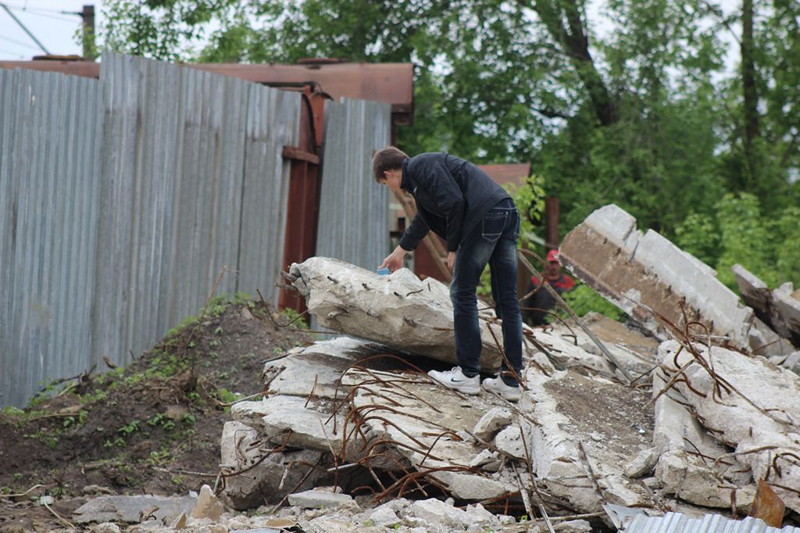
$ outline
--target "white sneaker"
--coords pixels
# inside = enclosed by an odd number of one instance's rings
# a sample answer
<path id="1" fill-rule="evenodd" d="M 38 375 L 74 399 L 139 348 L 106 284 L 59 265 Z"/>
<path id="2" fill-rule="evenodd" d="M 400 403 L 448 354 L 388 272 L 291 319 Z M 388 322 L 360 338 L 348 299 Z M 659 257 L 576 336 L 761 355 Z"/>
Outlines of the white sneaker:
<path id="1" fill-rule="evenodd" d="M 499 376 L 495 378 L 488 378 L 482 382 L 482 388 L 488 391 L 496 394 L 507 401 L 514 402 L 518 401 L 521 396 L 521 389 L 518 385 L 517 387 L 507 385 Z"/>
<path id="2" fill-rule="evenodd" d="M 466 394 L 473 395 L 479 394 L 480 390 L 480 377 L 477 375 L 472 377 L 468 377 L 463 374 L 460 367 L 456 366 L 450 370 L 442 371 L 431 370 L 427 373 L 431 378 L 440 383 L 446 387 Z"/>

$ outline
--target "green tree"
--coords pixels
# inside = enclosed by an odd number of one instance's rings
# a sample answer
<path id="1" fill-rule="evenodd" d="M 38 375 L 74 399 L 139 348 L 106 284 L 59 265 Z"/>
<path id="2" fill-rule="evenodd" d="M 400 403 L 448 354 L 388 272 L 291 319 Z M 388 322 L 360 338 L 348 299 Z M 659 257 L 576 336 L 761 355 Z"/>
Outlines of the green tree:
<path id="1" fill-rule="evenodd" d="M 774 288 L 786 281 L 797 281 L 797 274 L 800 270 L 800 227 L 797 223 L 800 218 L 800 208 L 793 206 L 785 209 L 772 219 L 762 216 L 763 210 L 759 200 L 754 194 L 743 193 L 739 194 L 727 194 L 716 203 L 713 215 L 691 215 L 676 230 L 677 244 L 708 264 L 716 267 L 718 278 L 734 291 L 737 287 L 731 268 L 735 264 L 740 264 L 764 281 L 769 286 Z"/>

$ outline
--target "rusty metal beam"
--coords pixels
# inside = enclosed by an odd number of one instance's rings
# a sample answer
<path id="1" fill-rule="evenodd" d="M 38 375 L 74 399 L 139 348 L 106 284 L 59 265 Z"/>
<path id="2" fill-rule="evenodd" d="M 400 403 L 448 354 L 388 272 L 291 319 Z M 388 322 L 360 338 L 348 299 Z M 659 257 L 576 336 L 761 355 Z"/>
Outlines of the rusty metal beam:
<path id="1" fill-rule="evenodd" d="M 313 83 L 337 102 L 343 97 L 388 103 L 392 106 L 393 121 L 400 126 L 411 123 L 413 111 L 413 63 L 332 63 L 292 65 L 263 64 L 195 63 L 183 65 L 190 68 L 213 72 L 275 87 L 300 88 Z M 102 64 L 89 61 L 0 61 L 0 68 L 12 69 L 19 68 L 98 78 Z"/>
<path id="2" fill-rule="evenodd" d="M 284 159 L 303 161 L 318 165 L 320 162 L 320 156 L 316 154 L 306 151 L 299 147 L 291 146 L 284 146 L 282 153 Z"/>

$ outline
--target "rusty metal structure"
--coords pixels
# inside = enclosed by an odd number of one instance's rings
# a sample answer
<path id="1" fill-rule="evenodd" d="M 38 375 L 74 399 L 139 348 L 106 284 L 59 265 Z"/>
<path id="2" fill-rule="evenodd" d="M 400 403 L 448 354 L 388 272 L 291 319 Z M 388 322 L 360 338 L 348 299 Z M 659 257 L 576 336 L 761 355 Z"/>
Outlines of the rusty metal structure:
<path id="1" fill-rule="evenodd" d="M 411 125 L 413 112 L 413 65 L 409 63 L 349 63 L 326 59 L 313 59 L 294 65 L 268 64 L 187 63 L 182 66 L 208 71 L 286 90 L 293 87 L 303 91 L 308 85 L 327 95 L 335 101 L 345 98 L 367 100 L 391 104 L 393 124 L 400 126 Z M 49 60 L 45 61 L 0 61 L 0 69 L 13 69 L 17 68 L 98 78 L 103 64 L 91 61 L 69 61 Z"/>
<path id="2" fill-rule="evenodd" d="M 324 108 L 326 96 L 314 85 L 309 84 L 302 87 L 302 100 L 300 120 L 300 129 L 298 146 L 284 146 L 283 157 L 291 161 L 291 174 L 287 210 L 287 232 L 284 251 L 284 267 L 294 262 L 300 262 L 314 254 L 316 247 L 317 215 L 319 211 L 320 191 L 320 157 L 322 142 Z M 289 292 L 282 290 L 279 305 L 283 308 L 291 308 L 300 312 L 304 311 L 304 302 Z"/>

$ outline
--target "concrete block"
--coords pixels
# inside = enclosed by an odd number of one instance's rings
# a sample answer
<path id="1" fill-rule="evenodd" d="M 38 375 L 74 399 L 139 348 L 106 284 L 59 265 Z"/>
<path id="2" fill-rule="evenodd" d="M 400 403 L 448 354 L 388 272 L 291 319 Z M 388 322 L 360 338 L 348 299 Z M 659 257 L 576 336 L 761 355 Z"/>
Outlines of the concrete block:
<path id="1" fill-rule="evenodd" d="M 768 287 L 764 282 L 741 265 L 737 264 L 731 267 L 743 299 L 749 306 L 753 308 L 758 319 L 755 325 L 761 338 L 756 342 L 751 342 L 754 351 L 760 355 L 780 355 L 788 353 L 800 346 L 800 302 L 793 297 L 792 284 L 785 284 L 772 291 Z"/>
<path id="2" fill-rule="evenodd" d="M 347 368 L 362 359 L 375 354 L 391 352 L 389 348 L 373 342 L 343 336 L 328 340 L 316 342 L 310 346 L 292 350 L 287 356 L 268 363 L 264 366 L 265 385 L 272 393 L 280 395 L 290 395 L 306 397 L 312 394 L 317 397 L 333 399 L 338 392 L 340 398 L 346 395 L 346 388 L 342 389 L 339 382 L 342 374 Z"/>
<path id="3" fill-rule="evenodd" d="M 718 439 L 733 449 L 738 460 L 749 467 L 754 479 L 765 479 L 789 508 L 800 512 L 800 494 L 790 488 L 800 486 L 800 467 L 795 459 L 800 456 L 800 376 L 771 363 L 763 357 L 751 357 L 727 349 L 696 344 L 686 347 L 674 341 L 666 341 L 659 349 L 660 362 L 667 379 L 683 368 L 682 375 L 686 379 L 676 381 L 675 387 L 683 396 L 706 428 L 713 430 Z"/>
<path id="4" fill-rule="evenodd" d="M 375 437 L 398 443 L 396 450 L 416 469 L 430 472 L 428 475 L 444 485 L 454 497 L 468 501 L 477 501 L 495 498 L 517 489 L 515 485 L 489 475 L 471 472 L 470 464 L 483 448 L 474 442 L 462 438 L 458 433 L 473 430 L 482 413 L 496 406 L 499 401 L 488 395 L 471 397 L 467 400 L 452 391 L 414 374 L 393 374 L 381 382 L 374 379 L 374 374 L 352 369 L 343 378 L 344 383 L 357 388 L 353 400 L 353 408 L 365 413 L 374 413 L 379 416 L 365 416 L 362 422 Z"/>
<path id="5" fill-rule="evenodd" d="M 704 324 L 713 335 L 725 336 L 734 347 L 747 348 L 753 311 L 740 303 L 736 295 L 716 279 L 713 270 L 657 233 L 649 230 L 644 235 L 636 229 L 635 220 L 620 208 L 612 204 L 596 210 L 566 236 L 560 248 L 560 258 L 566 267 L 599 293 L 630 315 L 662 340 L 669 338 L 673 334 L 670 324 L 682 331 L 688 321 Z"/>
<path id="6" fill-rule="evenodd" d="M 273 504 L 278 503 L 292 490 L 304 491 L 311 488 L 327 476 L 324 468 L 333 463 L 329 453 L 313 450 L 298 450 L 279 452 L 272 452 L 264 459 L 266 452 L 276 446 L 258 431 L 238 421 L 230 421 L 224 425 L 221 440 L 221 468 L 230 473 L 245 470 L 245 472 L 226 478 L 225 488 L 219 496 L 225 504 L 236 510 L 244 510 L 257 507 L 267 502 Z M 320 468 L 312 468 L 308 465 L 320 464 Z"/>
<path id="7" fill-rule="evenodd" d="M 303 262 L 291 264 L 290 274 L 296 278 L 293 284 L 305 298 L 309 311 L 322 326 L 349 335 L 389 345 L 404 352 L 430 357 L 451 363 L 456 363 L 453 329 L 452 305 L 447 287 L 432 277 L 421 281 L 409 269 L 401 269 L 389 275 L 378 275 L 374 272 L 331 258 L 313 257 Z M 482 368 L 487 371 L 500 368 L 501 354 L 487 321 L 482 321 Z M 500 328 L 490 311 L 486 317 L 494 322 L 495 335 L 501 336 Z"/>
<path id="8" fill-rule="evenodd" d="M 325 409 L 314 409 L 314 403 L 303 397 L 278 395 L 269 397 L 259 401 L 250 401 L 234 404 L 231 409 L 231 414 L 234 419 L 259 430 L 267 439 L 276 444 L 287 443 L 291 446 L 336 453 L 341 453 L 346 442 L 343 437 L 344 417 L 340 414 L 332 414 Z"/>
<path id="9" fill-rule="evenodd" d="M 623 471 L 630 458 L 649 445 L 652 434 L 651 414 L 646 406 L 649 397 L 644 393 L 604 379 L 587 377 L 574 370 L 556 373 L 549 377 L 529 369 L 526 374 L 530 391 L 519 401 L 519 409 L 528 415 L 520 419 L 535 474 L 549 493 L 568 502 L 571 508 L 586 513 L 601 511 L 603 503 L 595 487 L 595 480 L 599 484 L 606 500 L 617 504 L 648 507 L 654 505 L 649 492 L 639 481 L 629 479 Z"/>
<path id="10" fill-rule="evenodd" d="M 522 434 L 519 425 L 512 425 L 506 427 L 498 433 L 495 439 L 495 446 L 502 452 L 514 458 L 525 461 L 527 460 L 525 445 L 522 440 Z M 532 453 L 529 449 L 527 453 Z"/>

